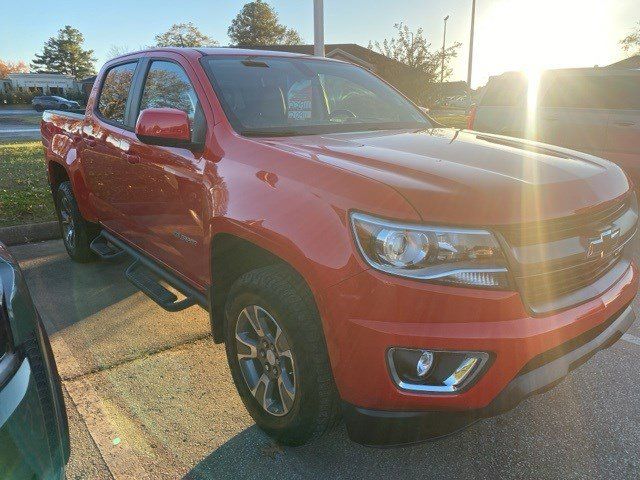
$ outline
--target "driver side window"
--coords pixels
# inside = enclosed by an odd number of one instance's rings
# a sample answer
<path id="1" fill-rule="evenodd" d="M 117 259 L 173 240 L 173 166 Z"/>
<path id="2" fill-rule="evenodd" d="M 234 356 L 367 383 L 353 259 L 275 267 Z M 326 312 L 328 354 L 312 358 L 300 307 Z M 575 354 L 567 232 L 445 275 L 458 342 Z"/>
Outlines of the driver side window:
<path id="1" fill-rule="evenodd" d="M 149 69 L 143 88 L 143 92 L 140 104 L 140 111 L 150 108 L 173 108 L 181 110 L 187 113 L 192 125 L 199 105 L 197 96 L 185 71 L 176 63 L 165 61 L 153 61 Z"/>

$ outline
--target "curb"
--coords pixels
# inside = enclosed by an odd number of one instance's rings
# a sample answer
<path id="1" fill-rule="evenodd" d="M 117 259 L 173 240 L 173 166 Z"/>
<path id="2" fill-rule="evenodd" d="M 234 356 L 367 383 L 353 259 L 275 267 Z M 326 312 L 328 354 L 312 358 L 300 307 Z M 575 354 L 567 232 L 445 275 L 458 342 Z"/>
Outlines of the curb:
<path id="1" fill-rule="evenodd" d="M 0 241 L 8 246 L 42 241 L 60 238 L 61 236 L 59 226 L 57 221 L 25 225 L 19 225 L 0 228 Z"/>

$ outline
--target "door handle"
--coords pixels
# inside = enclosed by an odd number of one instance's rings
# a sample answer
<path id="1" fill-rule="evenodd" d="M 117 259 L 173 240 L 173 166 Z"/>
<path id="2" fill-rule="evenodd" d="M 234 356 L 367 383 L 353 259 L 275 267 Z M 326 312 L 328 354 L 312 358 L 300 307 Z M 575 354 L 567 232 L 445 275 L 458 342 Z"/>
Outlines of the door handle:
<path id="1" fill-rule="evenodd" d="M 138 155 L 125 153 L 124 156 L 129 164 L 136 164 L 140 162 L 140 158 Z"/>
<path id="2" fill-rule="evenodd" d="M 613 123 L 617 126 L 634 126 L 635 124 L 635 122 L 631 121 L 617 121 Z"/>

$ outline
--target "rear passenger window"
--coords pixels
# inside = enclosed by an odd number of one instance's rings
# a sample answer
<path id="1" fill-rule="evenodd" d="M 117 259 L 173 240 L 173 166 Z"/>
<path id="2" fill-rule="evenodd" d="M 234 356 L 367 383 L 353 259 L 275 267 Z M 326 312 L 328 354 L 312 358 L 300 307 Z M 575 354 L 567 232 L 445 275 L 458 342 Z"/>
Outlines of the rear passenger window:
<path id="1" fill-rule="evenodd" d="M 541 102 L 541 106 L 546 107 L 573 108 L 610 109 L 640 109 L 640 82 L 631 76 L 616 75 L 606 76 L 595 76 L 565 75 L 556 77 L 551 83 Z"/>
<path id="2" fill-rule="evenodd" d="M 107 71 L 98 102 L 98 110 L 101 116 L 108 120 L 121 124 L 125 124 L 125 110 L 132 83 L 133 76 L 138 62 L 134 62 L 113 67 Z"/>
<path id="3" fill-rule="evenodd" d="M 140 107 L 140 111 L 150 108 L 173 108 L 181 110 L 187 113 L 192 123 L 198 107 L 198 99 L 186 73 L 178 64 L 172 62 L 162 61 L 153 61 L 150 67 L 144 84 Z"/>

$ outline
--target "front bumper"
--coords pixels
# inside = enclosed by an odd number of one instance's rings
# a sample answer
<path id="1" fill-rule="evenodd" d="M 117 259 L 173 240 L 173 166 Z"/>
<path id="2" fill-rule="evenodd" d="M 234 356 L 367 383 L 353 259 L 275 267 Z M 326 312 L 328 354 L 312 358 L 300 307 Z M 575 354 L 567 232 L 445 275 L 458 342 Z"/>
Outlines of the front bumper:
<path id="1" fill-rule="evenodd" d="M 614 317 L 606 329 L 597 333 L 592 339 L 561 355 L 554 355 L 550 361 L 516 376 L 494 400 L 485 408 L 460 412 L 400 412 L 373 410 L 361 408 L 348 404 L 343 404 L 343 412 L 349 434 L 352 440 L 367 445 L 401 445 L 436 439 L 456 432 L 480 419 L 497 415 L 513 408 L 525 398 L 545 391 L 556 385 L 571 371 L 583 364 L 596 353 L 611 346 L 625 333 L 635 320 L 635 315 L 630 305 Z"/>
<path id="2" fill-rule="evenodd" d="M 604 294 L 583 304 L 547 316 L 533 317 L 525 309 L 518 293 L 446 287 L 397 279 L 372 271 L 363 272 L 327 290 L 320 303 L 324 327 L 328 331 L 327 342 L 335 380 L 344 404 L 344 414 L 349 433 L 354 440 L 367 444 L 397 444 L 414 442 L 449 434 L 479 419 L 513 408 L 521 399 L 551 387 L 569 372 L 596 352 L 616 341 L 635 319 L 629 305 L 638 290 L 638 271 L 633 263 Z M 493 361 L 474 385 L 458 394 L 426 394 L 399 389 L 390 377 L 385 358 L 387 350 L 392 346 L 445 350 L 490 352 Z"/>

